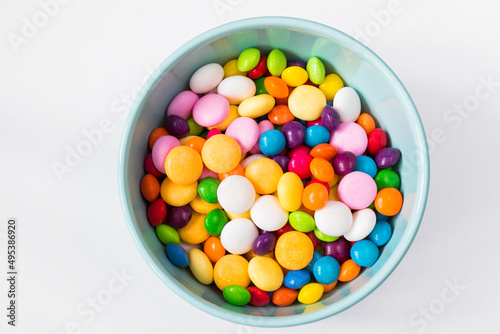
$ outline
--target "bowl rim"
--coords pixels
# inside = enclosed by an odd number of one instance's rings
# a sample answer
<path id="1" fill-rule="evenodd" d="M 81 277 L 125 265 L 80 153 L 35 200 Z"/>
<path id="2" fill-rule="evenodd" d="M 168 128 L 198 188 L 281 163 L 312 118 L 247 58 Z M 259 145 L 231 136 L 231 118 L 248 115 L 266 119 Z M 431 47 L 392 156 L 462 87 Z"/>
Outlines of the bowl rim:
<path id="1" fill-rule="evenodd" d="M 317 22 L 299 18 L 280 16 L 264 16 L 238 20 L 223 24 L 207 31 L 191 39 L 169 55 L 159 66 L 144 84 L 142 92 L 135 100 L 127 117 L 124 127 L 119 150 L 118 169 L 118 182 L 121 207 L 130 233 L 139 252 L 160 279 L 181 298 L 200 309 L 212 315 L 228 321 L 250 326 L 269 327 L 284 327 L 305 324 L 323 319 L 343 311 L 356 304 L 367 296 L 379 286 L 393 272 L 408 250 L 415 237 L 424 214 L 428 195 L 430 172 L 429 155 L 426 138 L 422 122 L 415 106 L 408 92 L 400 80 L 384 61 L 370 49 L 352 37 L 332 27 Z M 415 130 L 421 155 L 422 174 L 417 185 L 415 203 L 411 218 L 408 222 L 409 229 L 383 267 L 378 270 L 367 282 L 353 293 L 330 305 L 307 313 L 297 314 L 284 317 L 269 317 L 248 315 L 229 311 L 206 301 L 193 295 L 175 281 L 166 275 L 162 265 L 154 259 L 146 247 L 140 230 L 133 220 L 127 182 L 127 158 L 131 142 L 131 132 L 137 122 L 137 114 L 165 72 L 188 52 L 199 46 L 233 32 L 244 30 L 265 28 L 282 28 L 303 31 L 321 36 L 334 36 L 337 42 L 356 52 L 360 57 L 366 60 L 386 77 L 393 85 L 400 95 L 403 108 Z"/>

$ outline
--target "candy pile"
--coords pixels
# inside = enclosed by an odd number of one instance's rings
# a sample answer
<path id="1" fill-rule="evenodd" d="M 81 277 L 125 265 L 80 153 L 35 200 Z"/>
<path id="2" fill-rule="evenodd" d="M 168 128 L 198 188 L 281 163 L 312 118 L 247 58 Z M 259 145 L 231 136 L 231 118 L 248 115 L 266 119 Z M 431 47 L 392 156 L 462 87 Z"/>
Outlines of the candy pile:
<path id="1" fill-rule="evenodd" d="M 306 63 L 287 60 L 283 52 L 277 49 L 264 56 L 257 48 L 249 48 L 223 66 L 214 62 L 203 66 L 190 77 L 189 89 L 181 92 L 168 105 L 164 127 L 156 128 L 149 137 L 150 152 L 145 159 L 146 174 L 141 183 L 142 196 L 149 202 L 147 216 L 161 242 L 165 244 L 167 257 L 175 266 L 188 267 L 199 282 L 208 285 L 214 282 L 228 302 L 234 305 L 262 306 L 271 302 L 279 306 L 288 306 L 296 300 L 306 304 L 316 303 L 323 294 L 333 289 L 337 283 L 353 280 L 363 267 L 371 266 L 378 260 L 379 248 L 390 240 L 392 232 L 388 219 L 398 213 L 402 206 L 399 175 L 391 168 L 400 160 L 400 150 L 387 146 L 387 136 L 368 113 L 361 113 L 360 97 L 353 88 L 345 86 L 338 74 L 326 74 L 324 64 L 315 56 Z"/>

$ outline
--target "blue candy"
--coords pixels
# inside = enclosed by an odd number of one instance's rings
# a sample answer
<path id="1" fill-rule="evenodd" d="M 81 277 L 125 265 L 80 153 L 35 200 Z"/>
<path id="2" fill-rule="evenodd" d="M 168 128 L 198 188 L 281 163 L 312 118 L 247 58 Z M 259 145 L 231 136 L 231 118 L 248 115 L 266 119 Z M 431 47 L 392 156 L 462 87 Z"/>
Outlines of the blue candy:
<path id="1" fill-rule="evenodd" d="M 311 278 L 311 276 L 310 272 L 304 269 L 300 270 L 293 270 L 288 272 L 284 279 L 284 285 L 289 288 L 294 289 L 299 289 L 301 288 L 308 283 Z"/>
<path id="2" fill-rule="evenodd" d="M 259 146 L 262 153 L 268 156 L 273 156 L 277 155 L 283 151 L 286 145 L 286 140 L 284 135 L 280 131 L 276 130 L 268 130 L 262 134 L 259 140 Z"/>
<path id="3" fill-rule="evenodd" d="M 188 255 L 185 249 L 178 245 L 174 244 L 167 244 L 166 248 L 166 252 L 167 256 L 172 263 L 177 266 L 182 267 L 186 267 L 190 264 L 189 263 Z"/>
<path id="4" fill-rule="evenodd" d="M 320 144 L 324 143 L 328 143 L 330 138 L 330 134 L 329 130 L 325 127 L 320 125 L 315 125 L 311 126 L 306 129 L 305 140 L 304 140 L 306 145 L 310 147 L 314 147 Z"/>
<path id="5" fill-rule="evenodd" d="M 340 265 L 336 259 L 332 257 L 328 256 L 324 256 L 317 260 L 314 265 L 313 272 L 315 278 L 319 283 L 324 284 L 330 284 L 336 281 L 340 274 Z"/>
<path id="6" fill-rule="evenodd" d="M 373 178 L 376 176 L 377 172 L 377 166 L 374 160 L 367 156 L 361 155 L 356 158 L 356 163 L 354 168 L 353 171 L 358 171 L 363 172 L 369 175 Z"/>
<path id="7" fill-rule="evenodd" d="M 367 238 L 373 242 L 376 246 L 381 246 L 387 243 L 389 240 L 392 234 L 392 229 L 390 225 L 387 221 L 377 221 L 375 226 L 372 231 L 368 236 Z"/>
<path id="8" fill-rule="evenodd" d="M 305 269 L 311 273 L 313 273 L 313 270 L 315 262 L 322 257 L 323 257 L 320 252 L 314 251 L 312 260 L 311 261 L 306 267 Z"/>
<path id="9" fill-rule="evenodd" d="M 353 261 L 357 264 L 362 267 L 368 267 L 373 265 L 377 260 L 379 255 L 379 251 L 377 246 L 373 242 L 369 240 L 360 240 L 353 245 L 350 252 L 351 257 Z"/>

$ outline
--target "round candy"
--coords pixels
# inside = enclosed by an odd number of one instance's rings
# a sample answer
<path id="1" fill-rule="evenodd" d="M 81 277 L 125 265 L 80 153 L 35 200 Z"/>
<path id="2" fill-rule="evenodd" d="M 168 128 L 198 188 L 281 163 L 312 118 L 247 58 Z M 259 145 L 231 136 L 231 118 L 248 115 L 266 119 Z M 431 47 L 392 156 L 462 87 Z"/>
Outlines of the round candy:
<path id="1" fill-rule="evenodd" d="M 389 240 L 392 234 L 392 230 L 390 224 L 386 221 L 377 221 L 374 228 L 368 236 L 368 240 L 370 240 L 377 246 L 381 246 L 387 243 Z"/>
<path id="2" fill-rule="evenodd" d="M 206 166 L 211 170 L 217 173 L 225 173 L 234 169 L 238 164 L 241 158 L 241 150 L 239 145 L 232 137 L 225 135 L 216 135 L 209 138 L 204 145 L 202 151 L 202 159 Z"/>
<path id="3" fill-rule="evenodd" d="M 168 225 L 162 224 L 161 224 L 157 226 L 156 227 L 155 231 L 159 240 L 164 244 L 168 244 L 172 243 L 175 244 L 179 244 L 180 242 L 180 238 L 178 232 L 172 227 Z"/>
<path id="4" fill-rule="evenodd" d="M 337 149 L 333 146 L 327 143 L 323 143 L 316 146 L 312 148 L 309 154 L 314 158 L 321 158 L 330 161 L 335 157 L 337 153 Z"/>
<path id="5" fill-rule="evenodd" d="M 261 77 L 255 80 L 254 80 L 256 87 L 256 91 L 255 95 L 268 94 L 268 93 L 265 88 L 264 81 L 265 81 L 265 77 Z"/>
<path id="6" fill-rule="evenodd" d="M 355 263 L 352 259 L 348 259 L 341 265 L 340 270 L 338 281 L 345 282 L 351 281 L 359 275 L 361 268 L 358 264 Z"/>
<path id="7" fill-rule="evenodd" d="M 216 262 L 225 255 L 226 251 L 222 245 L 219 238 L 215 237 L 209 237 L 204 243 L 204 249 L 203 247 L 204 252 L 210 260 L 210 261 L 215 263 Z"/>
<path id="8" fill-rule="evenodd" d="M 374 119 L 370 115 L 366 113 L 362 113 L 358 118 L 356 121 L 356 123 L 360 125 L 365 131 L 368 136 L 375 128 L 376 126 Z"/>
<path id="9" fill-rule="evenodd" d="M 295 230 L 306 233 L 307 232 L 313 231 L 316 227 L 315 222 L 312 216 L 305 212 L 299 211 L 293 211 L 295 212 L 291 212 L 288 219 L 289 219 L 290 224 Z"/>
<path id="10" fill-rule="evenodd" d="M 282 74 L 283 70 L 286 68 L 287 64 L 286 56 L 284 55 L 282 51 L 278 49 L 273 49 L 269 54 L 267 60 L 267 67 L 269 71 L 273 76 L 278 77 Z"/>
<path id="11" fill-rule="evenodd" d="M 188 135 L 193 136 L 198 136 L 203 132 L 204 128 L 195 122 L 193 118 L 189 118 L 187 121 L 188 127 L 189 127 L 189 131 Z"/>
<path id="12" fill-rule="evenodd" d="M 298 297 L 299 302 L 303 303 L 304 304 L 312 304 L 316 302 L 320 299 L 323 294 L 324 290 L 324 288 L 321 284 L 317 283 L 310 283 L 306 285 L 300 290 Z"/>
<path id="13" fill-rule="evenodd" d="M 298 147 L 290 150 L 288 154 L 289 158 L 291 158 L 299 154 L 309 155 L 310 151 L 311 153 L 311 148 L 310 148 L 305 145 L 301 145 Z"/>
<path id="14" fill-rule="evenodd" d="M 383 215 L 388 216 L 393 216 L 397 214 L 402 208 L 403 200 L 401 193 L 397 189 L 393 188 L 384 188 L 377 193 L 375 199 L 375 209 Z"/>
<path id="15" fill-rule="evenodd" d="M 219 209 L 215 209 L 210 211 L 205 218 L 204 223 L 205 228 L 211 236 L 219 236 L 222 230 L 229 220 L 226 214 L 223 210 Z"/>
<path id="16" fill-rule="evenodd" d="M 241 153 L 245 153 L 249 151 L 255 146 L 259 139 L 259 127 L 257 123 L 252 118 L 246 117 L 239 117 L 234 120 L 228 127 L 224 134 L 231 137 L 237 141 L 241 149 Z"/>
<path id="17" fill-rule="evenodd" d="M 211 284 L 213 281 L 213 267 L 207 255 L 202 251 L 198 249 L 194 248 L 189 251 L 188 253 L 189 267 L 191 271 L 197 280 L 201 283 L 207 285 Z"/>
<path id="18" fill-rule="evenodd" d="M 207 177 L 205 178 L 199 182 L 198 187 L 198 192 L 201 198 L 207 202 L 210 203 L 218 203 L 217 194 L 217 190 L 220 184 L 219 180 L 212 177 Z"/>
<path id="19" fill-rule="evenodd" d="M 325 206 L 321 209 L 317 210 L 314 215 L 315 220 L 317 228 L 322 232 L 330 236 L 340 236 L 348 232 L 352 224 L 352 215 L 351 211 L 347 205 L 341 202 L 333 201 L 328 201 Z M 333 221 L 332 217 L 336 217 Z"/>
<path id="20" fill-rule="evenodd" d="M 324 245 L 323 252 L 325 256 L 329 256 L 334 258 L 341 264 L 350 259 L 350 255 L 351 243 L 344 238 L 341 237 L 336 240 L 331 242 L 326 242 Z"/>
<path id="21" fill-rule="evenodd" d="M 273 156 L 271 159 L 277 163 L 281 168 L 283 172 L 284 173 L 288 172 L 288 167 L 290 159 L 286 156 L 278 155 L 277 156 Z"/>
<path id="22" fill-rule="evenodd" d="M 353 153 L 349 152 L 341 152 L 336 155 L 333 159 L 332 163 L 334 170 L 335 174 L 340 175 L 345 175 L 349 173 L 354 170 L 356 162 L 356 157 Z"/>
<path id="23" fill-rule="evenodd" d="M 336 147 L 339 153 L 347 151 L 351 152 L 357 156 L 362 155 L 365 151 L 367 147 L 368 139 L 366 134 L 364 130 L 357 123 L 351 122 L 345 122 L 340 124 L 339 128 L 331 134 L 330 140 L 330 144 Z"/>
<path id="24" fill-rule="evenodd" d="M 190 244 L 198 244 L 204 241 L 210 237 L 210 234 L 206 230 L 204 225 L 205 215 L 201 215 L 195 212 L 194 212 L 190 221 L 187 225 L 177 230 L 179 234 L 181 241 Z"/>
<path id="25" fill-rule="evenodd" d="M 173 136 L 168 135 L 158 138 L 153 146 L 152 153 L 152 158 L 154 166 L 157 170 L 164 174 L 165 174 L 165 161 L 169 153 L 174 147 L 181 146 L 181 144 L 179 140 Z"/>
<path id="26" fill-rule="evenodd" d="M 187 186 L 196 182 L 201 175 L 203 168 L 203 163 L 198 152 L 192 148 L 185 146 L 179 146 L 172 149 L 167 156 L 165 163 L 165 170 L 168 178 L 173 182 L 179 185 Z"/>
<path id="27" fill-rule="evenodd" d="M 321 158 L 315 158 L 311 161 L 310 168 L 312 174 L 317 180 L 325 182 L 329 182 L 333 180 L 335 175 L 333 166 L 326 160 Z"/>
<path id="28" fill-rule="evenodd" d="M 252 219 L 256 226 L 263 230 L 268 231 L 275 231 L 283 227 L 287 223 L 288 219 L 288 211 L 284 210 L 281 205 L 277 197 L 270 195 L 264 195 L 255 200 L 253 205 L 250 210 L 250 214 Z"/>
<path id="29" fill-rule="evenodd" d="M 313 257 L 309 263 L 306 267 L 305 269 L 310 273 L 312 274 L 313 272 L 314 265 L 318 259 L 319 261 L 319 259 L 324 256 L 320 253 L 314 250 Z"/>
<path id="30" fill-rule="evenodd" d="M 171 243 L 166 245 L 166 253 L 169 260 L 175 265 L 179 267 L 187 267 L 189 264 L 189 260 L 187 252 L 181 246 L 174 244 Z"/>
<path id="31" fill-rule="evenodd" d="M 279 180 L 283 174 L 281 167 L 274 161 L 268 158 L 259 158 L 248 165 L 245 170 L 245 176 L 253 185 L 255 189 L 256 193 L 261 194 L 261 195 L 274 193 L 277 189 L 278 184 Z"/>
<path id="32" fill-rule="evenodd" d="M 296 148 L 300 146 L 303 142 L 305 137 L 305 129 L 303 125 L 296 121 L 291 121 L 284 124 L 280 132 L 285 136 L 286 142 L 288 148 Z"/>
<path id="33" fill-rule="evenodd" d="M 378 167 L 381 168 L 389 168 L 393 166 L 399 161 L 401 154 L 399 150 L 395 148 L 383 148 L 377 153 L 375 157 L 375 161 Z"/>
<path id="34" fill-rule="evenodd" d="M 357 241 L 363 239 L 368 236 L 373 229 L 375 225 L 376 221 L 376 215 L 372 209 L 366 208 L 367 209 L 360 210 L 353 213 L 353 223 L 349 231 L 345 235 L 344 233 L 344 238 L 349 241 Z"/>
<path id="35" fill-rule="evenodd" d="M 361 172 L 351 172 L 342 178 L 338 187 L 338 193 L 340 200 L 353 210 L 358 210 L 366 208 L 372 203 L 377 195 L 377 187 L 375 182 L 368 174 Z"/>
<path id="36" fill-rule="evenodd" d="M 253 284 L 259 288 L 264 291 L 275 291 L 282 285 L 283 281 L 283 272 L 279 264 L 273 259 L 269 257 L 257 256 L 250 260 L 248 267 L 249 276 Z"/>
<path id="37" fill-rule="evenodd" d="M 268 293 L 262 290 L 255 286 L 251 286 L 246 289 L 250 292 L 251 297 L 249 303 L 251 305 L 257 307 L 261 307 L 267 305 L 270 301 L 270 297 Z"/>
<path id="38" fill-rule="evenodd" d="M 282 72 L 281 77 L 286 83 L 289 87 L 295 87 L 300 86 L 306 83 L 308 79 L 308 75 L 306 70 L 304 68 L 297 66 L 289 66 Z"/>
<path id="39" fill-rule="evenodd" d="M 369 175 L 373 178 L 376 176 L 377 172 L 377 165 L 373 159 L 367 156 L 361 155 L 356 157 L 356 163 L 354 167 L 353 171 L 358 171 L 363 172 Z"/>
<path id="40" fill-rule="evenodd" d="M 214 281 L 218 288 L 221 290 L 230 285 L 238 285 L 246 288 L 250 283 L 250 279 L 248 275 L 248 261 L 243 257 L 239 255 L 234 255 L 230 254 L 224 256 L 218 260 L 215 264 L 214 269 Z"/>
<path id="41" fill-rule="evenodd" d="M 268 156 L 272 156 L 277 155 L 282 152 L 286 145 L 286 141 L 284 135 L 280 131 L 276 130 L 268 130 L 261 135 L 259 141 L 259 146 L 262 153 Z"/>
<path id="42" fill-rule="evenodd" d="M 238 175 L 233 175 L 224 179 L 220 184 L 217 190 L 217 196 L 220 204 L 226 211 L 235 214 L 241 214 L 249 210 L 252 206 L 255 200 L 255 190 L 251 182 L 245 177 Z"/>
<path id="43" fill-rule="evenodd" d="M 290 172 L 292 172 L 298 175 L 301 179 L 305 179 L 309 178 L 312 174 L 310 169 L 310 165 L 313 159 L 310 155 L 302 154 L 297 154 L 291 158 L 288 168 Z"/>
<path id="44" fill-rule="evenodd" d="M 268 254 L 273 251 L 276 243 L 276 236 L 272 233 L 266 233 L 258 236 L 255 240 L 253 244 L 253 250 L 254 254 L 262 256 Z"/>
<path id="45" fill-rule="evenodd" d="M 296 117 L 306 121 L 310 121 L 318 119 L 321 115 L 323 109 L 326 104 L 326 99 L 323 93 L 317 88 L 313 86 L 307 85 L 303 85 L 295 88 L 290 95 L 288 101 L 289 107 L 292 114 Z"/>
<path id="46" fill-rule="evenodd" d="M 243 218 L 238 218 L 228 222 L 224 227 L 220 235 L 221 242 L 224 248 L 229 252 L 233 254 L 243 254 L 251 250 L 253 246 L 255 240 L 259 234 L 256 226 L 251 220 Z"/>
<path id="47" fill-rule="evenodd" d="M 233 175 L 237 175 L 244 176 L 244 171 L 243 167 L 239 164 L 234 169 L 226 173 L 218 173 L 218 178 L 221 182 L 222 181 L 226 178 Z"/>
<path id="48" fill-rule="evenodd" d="M 190 205 L 186 205 L 178 207 L 173 207 L 173 206 L 169 208 L 166 217 L 166 223 L 172 227 L 176 229 L 182 228 L 188 224 L 191 219 L 192 215 L 192 211 Z"/>
<path id="49" fill-rule="evenodd" d="M 225 78 L 221 81 L 217 88 L 217 93 L 223 96 L 227 99 L 230 104 L 240 104 L 244 100 L 255 95 L 256 89 L 255 83 L 249 78 L 245 76 L 240 75 L 236 75 Z"/>
<path id="50" fill-rule="evenodd" d="M 311 80 L 311 82 L 317 85 L 321 84 L 325 77 L 325 67 L 321 60 L 317 57 L 311 57 L 308 61 L 306 67 L 309 79 Z"/>
<path id="51" fill-rule="evenodd" d="M 379 255 L 379 251 L 377 246 L 373 242 L 369 240 L 362 240 L 355 242 L 350 251 L 350 254 L 353 261 L 358 265 L 362 267 L 368 267 L 373 265 L 377 260 Z"/>
<path id="52" fill-rule="evenodd" d="M 238 70 L 237 65 L 237 59 L 233 59 L 229 61 L 223 66 L 224 74 L 224 78 L 232 76 L 239 75 L 246 76 L 247 74 L 246 72 L 242 72 Z"/>
<path id="53" fill-rule="evenodd" d="M 308 127 L 305 133 L 305 144 L 309 146 L 309 147 L 313 147 L 323 143 L 328 143 L 330 137 L 330 133 L 326 127 L 319 125 L 313 125 L 315 126 Z"/>
<path id="54" fill-rule="evenodd" d="M 253 80 L 257 79 L 263 76 L 267 71 L 267 55 L 262 55 L 259 60 L 256 66 L 248 72 L 248 77 Z"/>
<path id="55" fill-rule="evenodd" d="M 225 131 L 228 127 L 230 123 L 240 116 L 238 112 L 238 106 L 234 105 L 230 105 L 228 116 L 220 123 L 210 128 L 210 130 L 215 129 L 221 131 Z"/>
<path id="56" fill-rule="evenodd" d="M 260 58 L 260 52 L 258 49 L 254 48 L 249 48 L 245 50 L 239 55 L 237 62 L 237 67 L 239 71 L 243 72 L 247 72 L 251 70 L 256 67 L 259 62 Z"/>
<path id="57" fill-rule="evenodd" d="M 220 209 L 223 207 L 218 203 L 209 203 L 203 200 L 199 194 L 190 202 L 189 201 L 189 206 L 195 211 L 201 214 L 205 215 L 209 213 L 211 211 L 215 209 Z"/>
<path id="58" fill-rule="evenodd" d="M 292 304 L 296 300 L 298 295 L 298 291 L 297 290 L 288 288 L 284 286 L 282 286 L 272 294 L 272 301 L 275 305 L 285 307 L 283 306 L 288 306 Z"/>
<path id="59" fill-rule="evenodd" d="M 258 123 L 259 131 L 259 138 L 266 131 L 274 129 L 274 124 L 272 123 L 268 120 L 263 120 Z M 257 154 L 261 153 L 258 141 L 250 151 L 251 154 Z"/>
<path id="60" fill-rule="evenodd" d="M 167 213 L 167 208 L 165 203 L 163 199 L 159 198 L 155 200 L 149 205 L 147 212 L 147 216 L 149 221 L 151 225 L 156 226 L 162 224 L 166 217 Z"/>
<path id="61" fill-rule="evenodd" d="M 255 154 L 251 155 L 241 161 L 241 166 L 242 166 L 244 170 L 253 162 L 258 159 L 263 158 L 268 158 L 266 155 L 262 154 Z"/>
<path id="62" fill-rule="evenodd" d="M 376 128 L 368 135 L 368 141 L 367 148 L 368 152 L 372 155 L 375 156 L 379 151 L 387 146 L 387 136 L 384 130 Z"/>
<path id="63" fill-rule="evenodd" d="M 250 292 L 243 287 L 242 287 L 238 285 L 232 285 L 225 287 L 223 290 L 223 296 L 226 300 L 228 302 L 233 305 L 238 306 L 243 306 L 249 303 L 251 298 Z"/>
<path id="64" fill-rule="evenodd" d="M 328 200 L 328 192 L 326 188 L 322 185 L 317 183 L 312 183 L 304 188 L 302 195 L 302 202 L 305 207 L 311 210 L 318 210 L 324 207 Z"/>
<path id="65" fill-rule="evenodd" d="M 186 120 L 191 117 L 194 104 L 198 101 L 199 98 L 197 94 L 189 90 L 178 93 L 170 103 L 167 109 L 167 114 L 168 116 L 172 115 L 176 115 L 181 117 Z"/>
<path id="66" fill-rule="evenodd" d="M 275 98 L 265 92 L 264 94 L 257 95 L 246 99 L 239 104 L 238 111 L 240 116 L 244 117 L 257 118 L 261 116 L 265 115 L 272 110 L 275 105 Z"/>
<path id="67" fill-rule="evenodd" d="M 333 100 L 333 108 L 339 112 L 341 122 L 355 122 L 359 116 L 361 112 L 361 102 L 358 94 L 353 88 L 349 87 L 344 87 L 337 91 Z"/>
<path id="68" fill-rule="evenodd" d="M 151 133 L 148 140 L 148 145 L 151 150 L 152 150 L 153 147 L 155 142 L 161 137 L 164 136 L 169 135 L 169 134 L 165 128 L 161 127 L 159 128 L 157 128 L 151 132 Z"/>
<path id="69" fill-rule="evenodd" d="M 326 75 L 324 79 L 319 86 L 319 89 L 323 92 L 325 96 L 328 101 L 333 101 L 334 98 L 337 92 L 343 87 L 344 87 L 344 84 L 341 78 L 336 74 L 331 73 L 333 74 L 330 74 Z"/>
<path id="70" fill-rule="evenodd" d="M 400 185 L 400 179 L 397 173 L 392 170 L 388 169 L 384 169 L 380 171 L 375 175 L 374 179 L 377 185 L 377 190 L 380 191 L 381 189 L 388 188 L 394 188 L 399 189 Z"/>
<path id="71" fill-rule="evenodd" d="M 172 135 L 178 138 L 183 137 L 189 134 L 190 130 L 190 127 L 187 121 L 183 118 L 179 116 L 175 115 L 171 115 L 166 117 L 165 122 L 165 127 L 168 132 Z"/>
<path id="72" fill-rule="evenodd" d="M 204 127 L 210 127 L 215 126 L 225 120 L 229 113 L 230 105 L 228 101 L 224 96 L 217 94 L 207 94 L 200 98 L 195 104 L 193 108 L 193 117 L 196 123 Z"/>
<path id="73" fill-rule="evenodd" d="M 267 116 L 268 116 L 268 118 L 273 124 L 282 125 L 288 122 L 293 121 L 295 117 L 293 115 L 290 111 L 287 105 L 285 105 L 279 104 L 274 106 Z"/>
<path id="74" fill-rule="evenodd" d="M 331 242 L 336 240 L 340 237 L 338 236 L 329 236 L 322 232 L 316 227 L 313 232 L 317 239 L 322 240 L 320 241 Z"/>
<path id="75" fill-rule="evenodd" d="M 314 249 L 311 239 L 304 233 L 296 231 L 292 231 L 283 234 L 278 240 L 275 249 L 275 257 L 279 264 L 286 269 L 291 270 L 299 270 L 304 268 L 309 264 L 313 257 Z"/>
<path id="76" fill-rule="evenodd" d="M 296 173 L 288 172 L 283 174 L 279 181 L 277 188 L 277 192 L 278 198 L 283 208 L 288 211 L 295 211 L 299 209 L 302 204 L 302 194 L 304 187 L 300 178 Z"/>
<path id="77" fill-rule="evenodd" d="M 154 201 L 158 196 L 160 192 L 160 185 L 156 177 L 151 174 L 146 174 L 141 181 L 140 189 L 141 187 L 141 193 L 146 200 L 150 202 Z"/>
<path id="78" fill-rule="evenodd" d="M 284 98 L 288 97 L 289 92 L 288 87 L 285 81 L 278 77 L 270 76 L 265 78 L 264 83 L 267 92 L 272 96 L 276 98 Z"/>
<path id="79" fill-rule="evenodd" d="M 294 289 L 299 289 L 301 288 L 309 282 L 311 278 L 311 276 L 310 272 L 304 269 L 300 270 L 292 270 L 287 273 L 284 279 L 284 285 L 289 288 Z"/>
<path id="80" fill-rule="evenodd" d="M 334 282 L 338 279 L 340 272 L 340 266 L 337 260 L 332 257 L 328 256 L 324 256 L 317 260 L 314 265 L 313 270 L 314 277 L 318 283 L 325 284 L 330 284 Z"/>
<path id="81" fill-rule="evenodd" d="M 201 67 L 191 76 L 189 84 L 191 91 L 198 94 L 202 94 L 208 92 L 217 87 L 218 84 L 220 83 L 224 76 L 224 70 L 222 66 L 216 63 L 211 63 L 205 65 Z"/>
<path id="82" fill-rule="evenodd" d="M 321 121 L 323 125 L 324 126 L 330 131 L 334 132 L 335 131 L 339 128 L 340 124 L 340 116 L 336 110 L 332 107 L 328 105 L 323 108 L 323 109 L 321 113 Z"/>
<path id="83" fill-rule="evenodd" d="M 169 178 L 165 178 L 162 183 L 160 190 L 161 198 L 168 204 L 172 206 L 184 206 L 190 202 L 196 197 L 197 193 L 197 187 L 198 183 L 196 182 L 189 185 L 180 185 L 175 183 L 171 180 Z"/>

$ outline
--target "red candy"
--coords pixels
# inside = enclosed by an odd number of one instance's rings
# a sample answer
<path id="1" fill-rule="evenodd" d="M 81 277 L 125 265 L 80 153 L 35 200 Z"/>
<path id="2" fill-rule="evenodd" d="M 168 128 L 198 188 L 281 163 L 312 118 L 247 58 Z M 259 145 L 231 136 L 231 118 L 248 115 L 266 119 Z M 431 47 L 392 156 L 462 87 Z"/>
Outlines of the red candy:
<path id="1" fill-rule="evenodd" d="M 301 179 L 305 179 L 310 178 L 312 174 L 310 169 L 310 165 L 313 159 L 310 155 L 302 154 L 295 154 L 291 159 L 288 167 L 289 171 L 294 173 L 298 175 Z"/>
<path id="2" fill-rule="evenodd" d="M 368 144 L 367 149 L 370 154 L 374 156 L 382 149 L 386 147 L 387 145 L 387 136 L 384 130 L 380 129 L 381 128 L 377 128 L 372 131 L 368 137 Z"/>
<path id="3" fill-rule="evenodd" d="M 281 235 L 287 232 L 294 231 L 296 230 L 291 226 L 289 222 L 287 222 L 284 226 L 276 231 L 276 239 L 279 239 Z"/>
<path id="4" fill-rule="evenodd" d="M 150 153 L 146 156 L 145 160 L 144 167 L 147 174 L 151 174 L 157 178 L 160 178 L 164 176 L 164 174 L 157 170 L 155 166 L 154 165 L 152 158 L 152 153 Z"/>
<path id="5" fill-rule="evenodd" d="M 207 140 L 211 137 L 215 135 L 218 135 L 223 133 L 219 130 L 215 128 L 214 128 L 210 130 L 207 135 Z"/>
<path id="6" fill-rule="evenodd" d="M 253 306 L 258 307 L 264 306 L 270 303 L 270 297 L 268 293 L 262 290 L 255 286 L 252 286 L 247 288 L 247 289 L 250 293 L 251 298 L 249 302 L 249 304 Z"/>
<path id="7" fill-rule="evenodd" d="M 317 249 L 320 245 L 321 241 L 318 239 L 314 233 L 314 231 L 309 231 L 311 232 L 307 232 L 306 234 L 311 240 L 313 244 L 314 249 Z"/>
<path id="8" fill-rule="evenodd" d="M 298 154 L 302 154 L 309 155 L 309 154 L 311 150 L 308 146 L 304 145 L 300 145 L 300 146 L 290 150 L 288 154 L 288 156 L 290 159 L 294 156 Z"/>
<path id="9" fill-rule="evenodd" d="M 151 224 L 151 225 L 156 226 L 160 225 L 165 220 L 167 213 L 167 208 L 166 204 L 162 198 L 159 198 L 152 202 L 148 208 L 147 213 L 148 219 Z"/>
<path id="10" fill-rule="evenodd" d="M 315 125 L 319 125 L 324 126 L 323 122 L 322 122 L 321 118 L 319 118 L 313 121 L 308 121 L 307 123 L 307 127 L 310 127 Z"/>
<path id="11" fill-rule="evenodd" d="M 261 56 L 259 61 L 257 65 L 253 69 L 248 72 L 248 77 L 253 80 L 257 79 L 263 76 L 267 71 L 267 55 L 262 55 L 264 56 Z"/>

